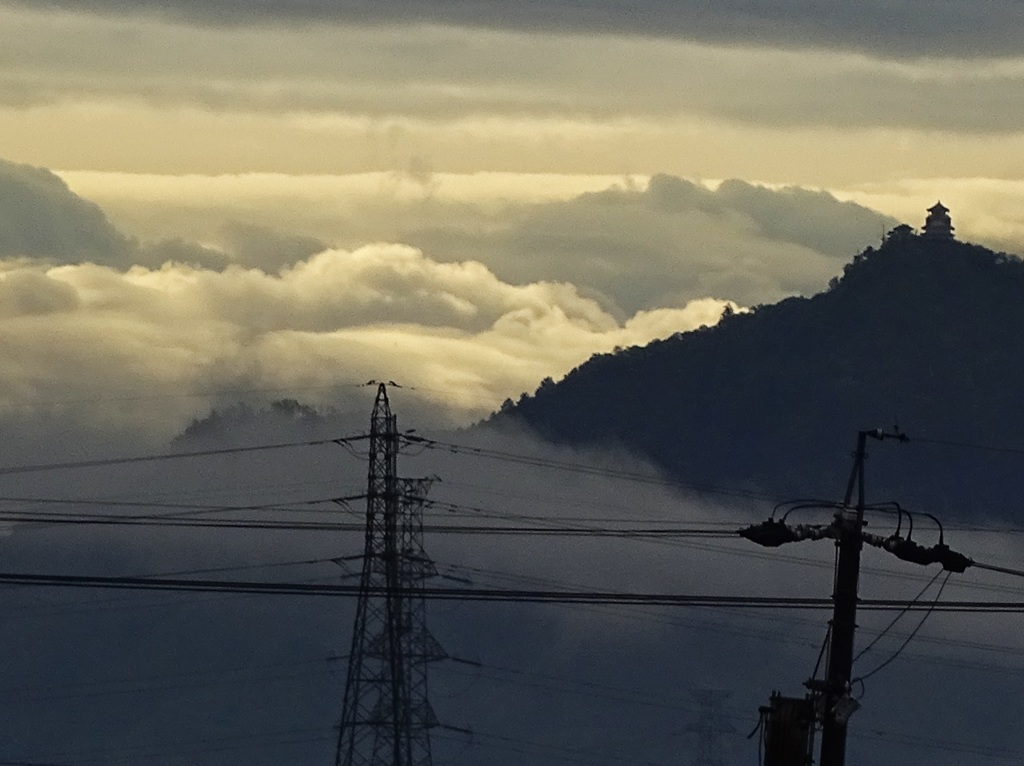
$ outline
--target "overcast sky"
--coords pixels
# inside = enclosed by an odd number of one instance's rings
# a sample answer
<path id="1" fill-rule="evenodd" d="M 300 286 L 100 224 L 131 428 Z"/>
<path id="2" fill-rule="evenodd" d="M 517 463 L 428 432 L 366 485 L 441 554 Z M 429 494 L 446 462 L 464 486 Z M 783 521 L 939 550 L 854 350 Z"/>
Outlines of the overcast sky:
<path id="1" fill-rule="evenodd" d="M 400 379 L 448 409 L 448 422 L 466 423 L 597 353 L 712 323 L 725 305 L 739 308 L 821 290 L 849 258 L 900 220 L 917 226 L 938 197 L 951 207 L 959 236 L 1011 251 L 1024 251 L 1024 137 L 1018 118 L 1024 99 L 1024 62 L 1016 3 L 618 3 L 114 1 L 46 2 L 0 0 L 0 258 L 4 258 L 5 341 L 19 362 L 3 374 L 2 405 L 8 414 L 133 393 L 186 396 L 149 411 L 151 436 L 164 440 L 212 402 L 202 391 L 318 388 L 375 377 Z"/>
<path id="2" fill-rule="evenodd" d="M 901 221 L 918 228 L 937 198 L 950 207 L 959 238 L 1024 254 L 1024 6 L 1016 0 L 694 1 L 689 0 L 0 0 L 0 465 L 168 449 L 170 439 L 213 408 L 286 396 L 339 410 L 338 421 L 363 429 L 371 379 L 397 381 L 402 428 L 464 426 L 592 356 L 715 323 L 722 313 L 821 291 L 849 260 Z M 4 588 L 0 641 L 8 657 L 0 681 L 19 740 L 0 739 L 0 761 L 36 762 L 279 763 L 297 752 L 252 746 L 253 736 L 286 739 L 312 727 L 319 744 L 300 750 L 311 764 L 329 761 L 340 680 L 321 670 L 283 685 L 229 675 L 259 666 L 263 674 L 343 653 L 351 616 L 300 606 L 281 611 L 249 602 L 115 601 Z M 570 755 L 633 761 L 640 738 L 650 763 L 669 763 L 692 751 L 693 687 L 735 689 L 730 721 L 750 727 L 774 683 L 796 694 L 821 641 L 823 619 L 671 614 L 470 611 L 445 606 L 435 623 L 453 653 L 518 668 L 523 687 L 481 690 L 488 668 L 469 679 L 440 675 L 436 705 L 449 722 L 517 740 L 490 740 L 497 764 L 522 764 L 521 739 L 557 743 L 571 730 Z M 1020 695 L 1020 631 L 1004 619 L 934 618 L 892 675 L 874 683 L 854 753 L 883 766 L 927 756 L 943 766 L 1019 762 L 1020 734 L 1005 699 Z M 433 550 L 454 575 L 507 585 L 501 571 L 625 589 L 795 588 L 826 595 L 830 551 L 768 563 L 758 552 L 644 547 L 452 543 L 448 538 Z M 11 567 L 143 573 L 304 558 L 298 577 L 335 579 L 339 548 L 354 554 L 359 540 L 237 538 L 70 533 L 22 528 L 2 541 Z M 366 467 L 338 470 L 334 453 L 323 460 L 285 459 L 171 471 L 6 478 L 6 494 L 219 503 L 335 496 L 343 479 L 358 493 Z M 428 462 L 423 473 L 444 473 L 442 497 L 473 505 L 621 517 L 642 507 L 654 520 L 750 519 L 752 508 L 712 508 L 665 490 L 646 497 L 627 487 Z M 919 573 L 874 569 L 865 585 L 903 599 L 920 591 Z M 997 563 L 1019 567 L 1019 544 L 979 536 L 959 538 Z M 456 738 L 444 752 L 457 765 L 481 754 Z M 623 714 L 622 687 L 657 691 Z M 729 765 L 756 762 L 743 730 Z M 902 624 L 883 644 L 886 657 L 913 628 Z M 177 694 L 154 703 L 151 675 Z M 956 592 L 966 598 L 996 587 L 982 580 Z M 195 746 L 206 759 L 163 753 Z M 862 625 L 879 632 L 887 618 L 873 614 Z M 902 733 L 906 751 L 880 746 Z M 195 691 L 196 676 L 221 690 Z M 603 464 L 632 465 L 618 454 Z"/>

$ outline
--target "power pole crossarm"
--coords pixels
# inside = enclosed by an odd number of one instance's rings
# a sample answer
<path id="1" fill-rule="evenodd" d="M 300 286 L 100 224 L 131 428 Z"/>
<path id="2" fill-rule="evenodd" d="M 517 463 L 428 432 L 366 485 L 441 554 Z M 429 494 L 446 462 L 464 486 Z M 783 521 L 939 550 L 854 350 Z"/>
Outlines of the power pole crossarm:
<path id="1" fill-rule="evenodd" d="M 741 536 L 763 546 L 772 547 L 808 539 L 834 539 L 837 551 L 833 593 L 833 613 L 827 640 L 828 655 L 824 680 L 812 679 L 805 684 L 811 693 L 807 702 L 813 702 L 822 733 L 819 766 L 845 766 L 847 719 L 860 706 L 850 695 L 858 598 L 858 583 L 861 551 L 865 543 L 884 550 L 903 560 L 922 565 L 939 564 L 948 572 L 964 572 L 969 565 L 1024 576 L 1022 572 L 983 565 L 948 547 L 943 540 L 942 526 L 937 518 L 926 513 L 939 527 L 939 542 L 927 549 L 910 539 L 913 531 L 913 515 L 896 505 L 867 506 L 865 500 L 865 468 L 867 439 L 909 441 L 903 433 L 874 430 L 859 431 L 853 466 L 842 505 L 812 501 L 794 501 L 781 520 L 771 519 L 738 531 Z M 866 532 L 864 516 L 867 509 L 893 512 L 908 520 L 907 538 L 900 535 L 901 527 L 887 537 Z M 786 515 L 795 509 L 826 508 L 836 509 L 832 523 L 826 526 L 802 525 L 789 526 L 785 522 Z M 767 709 L 769 717 L 780 726 L 791 718 L 781 714 L 774 706 Z M 801 763 L 811 763 L 810 742 L 805 742 L 807 748 L 806 758 L 801 754 Z M 804 701 L 789 698 L 773 697 L 799 707 Z M 797 763 L 790 758 L 779 763 Z"/>

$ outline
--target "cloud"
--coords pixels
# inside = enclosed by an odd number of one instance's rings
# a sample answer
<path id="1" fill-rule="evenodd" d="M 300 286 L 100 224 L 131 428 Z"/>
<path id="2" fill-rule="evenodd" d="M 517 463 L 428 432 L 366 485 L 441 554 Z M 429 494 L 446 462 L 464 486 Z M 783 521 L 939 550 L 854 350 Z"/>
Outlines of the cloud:
<path id="1" fill-rule="evenodd" d="M 383 23 L 363 27 L 352 23 L 202 25 L 132 14 L 128 3 L 112 16 L 0 4 L 0 139 L 8 157 L 49 167 L 163 173 L 176 175 L 257 172 L 324 174 L 419 171 L 422 178 L 492 169 L 526 173 L 675 174 L 691 178 L 740 178 L 827 188 L 931 176 L 1013 178 L 1024 150 L 1016 105 L 1021 103 L 1022 61 L 1016 58 L 887 59 L 832 47 L 813 50 L 735 45 L 638 35 L 595 35 L 568 30 L 529 34 L 514 29 Z M 245 6 L 251 17 L 296 10 L 296 4 Z M 810 25 L 824 12 L 818 7 L 806 17 Z"/>
<path id="2" fill-rule="evenodd" d="M 896 223 L 895 219 L 864 206 L 839 201 L 832 193 L 791 187 L 773 189 L 737 180 L 727 180 L 719 186 L 708 202 L 722 214 L 731 209 L 749 216 L 766 238 L 799 244 L 822 254 L 845 259 L 864 247 L 873 234 L 882 234 L 884 229 Z"/>
<path id="3" fill-rule="evenodd" d="M 0 288 L 4 300 L 0 337 L 7 364 L 0 376 L 0 401 L 7 417 L 79 418 L 168 437 L 221 391 L 271 390 L 330 404 L 342 386 L 372 378 L 398 379 L 455 423 L 482 416 L 548 377 L 558 377 L 596 353 L 604 353 L 716 322 L 722 310 L 822 288 L 862 232 L 875 229 L 883 217 L 825 194 L 728 182 L 715 189 L 669 176 L 625 182 L 581 195 L 553 186 L 555 199 L 502 200 L 501 185 L 483 200 L 421 163 L 409 173 L 382 177 L 365 189 L 332 197 L 332 179 L 298 186 L 310 203 L 298 208 L 336 227 L 295 234 L 279 186 L 257 177 L 255 195 L 242 184 L 226 203 L 220 178 L 206 191 L 191 177 L 181 186 L 155 184 L 164 204 L 194 207 L 205 197 L 220 200 L 195 231 L 173 237 L 178 211 L 160 237 L 146 241 L 123 235 L 97 206 L 83 200 L 50 171 L 6 164 L 8 196 L 0 202 L 9 212 Z M 130 178 L 120 178 L 116 187 L 130 190 Z M 349 241 L 327 247 L 337 234 Z"/>
<path id="4" fill-rule="evenodd" d="M 913 223 L 920 220 L 921 200 L 938 197 L 951 209 L 958 237 L 968 241 L 981 241 L 991 248 L 1021 255 L 1024 250 L 1024 183 L 1017 180 L 976 177 L 966 178 L 905 179 L 889 184 L 867 183 L 836 192 L 837 196 L 871 208 L 888 210 L 905 221 Z"/>
<path id="5" fill-rule="evenodd" d="M 7 0 L 8 6 L 49 9 L 56 6 L 80 12 L 85 11 L 116 15 L 155 14 L 191 23 L 240 25 L 345 23 L 371 26 L 436 24 L 564 34 L 587 33 L 683 39 L 719 44 L 865 51 L 886 57 L 947 56 L 966 57 L 1013 55 L 1022 53 L 1020 37 L 1013 32 L 1024 22 L 1024 10 L 1012 2 L 973 3 L 961 0 L 938 3 L 915 0 L 882 3 L 875 0 L 825 4 L 808 2 L 754 3 L 731 0 L 710 6 L 696 0 L 677 1 L 647 0 L 640 4 L 618 0 L 495 3 L 472 0 L 414 2 L 410 0 L 380 4 L 318 0 L 283 3 L 255 3 L 234 0 Z"/>
<path id="6" fill-rule="evenodd" d="M 128 264 L 137 252 L 134 243 L 115 229 L 99 207 L 73 194 L 59 177 L 47 170 L 0 160 L 0 259 L 34 258 L 66 262 L 90 260 Z"/>
<path id="7" fill-rule="evenodd" d="M 459 190 L 460 180 L 422 167 L 416 174 L 381 177 L 362 190 L 293 180 L 309 204 L 288 204 L 273 179 L 230 179 L 235 193 L 223 195 L 225 179 L 151 186 L 173 210 L 163 237 L 144 242 L 121 234 L 98 207 L 81 199 L 50 172 L 11 165 L 10 230 L 20 232 L 23 190 L 36 178 L 49 193 L 43 210 L 54 235 L 30 252 L 10 247 L 0 273 L 0 343 L 8 363 L 0 376 L 0 403 L 7 418 L 68 419 L 167 438 L 226 392 L 256 390 L 332 405 L 344 387 L 373 378 L 399 380 L 446 423 L 462 423 L 488 414 L 505 399 L 532 390 L 544 377 L 559 377 L 595 353 L 605 353 L 716 322 L 722 311 L 822 289 L 849 256 L 873 240 L 890 219 L 827 194 L 794 188 L 772 189 L 731 180 L 714 188 L 671 176 L 627 180 L 595 192 L 554 191 L 555 199 L 502 200 L 500 186 L 485 200 Z M 179 220 L 176 204 L 201 208 L 203 199 L 220 199 L 195 230 L 169 237 Z M 293 229 L 289 211 L 296 207 L 336 227 Z M 117 188 L 131 190 L 130 178 L 118 177 Z M 142 217 L 158 220 L 159 206 Z M 327 247 L 337 235 L 349 241 Z"/>
<path id="8" fill-rule="evenodd" d="M 560 202 L 545 203 L 511 212 L 505 225 L 474 228 L 471 223 L 462 228 L 451 222 L 442 229 L 405 229 L 401 237 L 432 252 L 477 252 L 501 278 L 514 281 L 539 277 L 570 281 L 628 312 L 690 300 L 710 293 L 746 305 L 769 302 L 794 293 L 812 293 L 822 289 L 848 258 L 876 240 L 896 221 L 866 208 L 839 201 L 827 193 L 790 188 L 771 189 L 738 181 L 723 182 L 716 190 L 682 179 L 665 175 L 653 177 L 645 188 L 622 186 Z"/>
<path id="9" fill-rule="evenodd" d="M 230 264 L 232 257 L 225 251 L 180 238 L 173 238 L 154 242 L 140 247 L 133 261 L 125 266 L 136 264 L 155 266 L 170 262 L 196 265 L 218 270 Z"/>
<path id="10" fill-rule="evenodd" d="M 124 269 L 137 265 L 156 267 L 171 262 L 220 269 L 234 262 L 261 266 L 272 260 L 276 268 L 326 249 L 326 244 L 314 238 L 281 234 L 270 227 L 226 221 L 218 227 L 218 246 L 206 245 L 179 236 L 159 237 L 145 243 L 125 235 L 111 222 L 99 206 L 74 193 L 60 177 L 49 170 L 0 160 L 0 260 L 15 261 L 22 259 L 58 264 L 94 263 Z"/>
<path id="11" fill-rule="evenodd" d="M 581 120 L 609 124 L 625 119 L 661 125 L 684 116 L 758 126 L 812 126 L 846 130 L 884 126 L 969 133 L 1019 133 L 1015 104 L 1021 100 L 1020 60 L 886 61 L 836 50 L 790 51 L 635 37 L 556 34 L 526 35 L 515 32 L 430 26 L 357 28 L 343 25 L 303 27 L 193 28 L 120 16 L 112 18 L 5 11 L 0 5 L 0 103 L 13 110 L 77 104 L 131 105 L 169 111 L 194 108 L 211 114 L 244 113 L 267 120 L 297 115 L 384 121 L 398 117 L 447 126 L 488 116 L 511 124 L 517 120 Z"/>
<path id="12" fill-rule="evenodd" d="M 224 247 L 238 263 L 259 268 L 265 271 L 274 271 L 287 264 L 292 264 L 328 249 L 327 243 L 315 237 L 309 236 L 283 234 L 269 227 L 253 224 L 228 221 L 219 228 L 219 239 L 224 243 Z"/>
<path id="13" fill-rule="evenodd" d="M 429 190 L 402 174 L 297 177 L 261 175 L 179 178 L 71 173 L 66 176 L 85 193 L 96 197 L 135 233 L 166 238 L 175 230 L 233 253 L 234 261 L 277 271 L 303 250 L 275 246 L 253 261 L 224 238 L 222 220 L 301 233 L 307 246 L 324 241 L 351 250 L 373 240 L 412 244 L 436 261 L 479 261 L 507 283 L 525 284 L 538 280 L 571 283 L 623 321 L 637 311 L 676 306 L 710 295 L 747 305 L 769 302 L 794 293 L 812 293 L 823 289 L 845 260 L 876 241 L 896 219 L 819 191 L 790 187 L 771 188 L 734 180 L 711 186 L 667 175 L 619 178 L 499 174 L 431 174 Z"/>
<path id="14" fill-rule="evenodd" d="M 3 275 L 0 285 L 0 314 L 6 319 L 23 316 L 34 316 L 61 313 L 75 310 L 79 305 L 79 296 L 71 286 L 53 280 L 38 272 L 26 270 L 15 270 Z"/>
<path id="15" fill-rule="evenodd" d="M 503 282 L 477 262 L 438 263 L 408 245 L 371 245 L 351 251 L 326 250 L 274 273 L 232 265 L 219 271 L 173 262 L 154 270 L 138 265 L 124 272 L 91 263 L 44 267 L 11 262 L 0 276 L 5 315 L 0 320 L 0 344 L 6 363 L 0 375 L 0 400 L 7 416 L 29 413 L 50 417 L 60 413 L 170 437 L 199 406 L 225 390 L 268 389 L 306 392 L 303 398 L 329 402 L 339 389 L 375 377 L 393 378 L 419 391 L 418 398 L 443 406 L 454 423 L 485 415 L 505 398 L 532 388 L 542 377 L 562 374 L 592 355 L 717 321 L 726 302 L 711 298 L 637 315 L 623 324 L 570 284 L 539 281 L 517 286 Z"/>

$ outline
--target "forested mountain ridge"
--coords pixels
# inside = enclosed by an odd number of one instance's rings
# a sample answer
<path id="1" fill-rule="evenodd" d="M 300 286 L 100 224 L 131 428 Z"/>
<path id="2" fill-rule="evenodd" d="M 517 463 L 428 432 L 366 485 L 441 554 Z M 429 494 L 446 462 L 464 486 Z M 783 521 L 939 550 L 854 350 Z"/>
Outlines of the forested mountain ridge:
<path id="1" fill-rule="evenodd" d="M 1024 484 L 1024 456 L 934 444 L 949 441 L 1024 448 L 1024 263 L 1018 258 L 959 241 L 927 238 L 897 226 L 878 249 L 869 248 L 855 257 L 825 292 L 727 316 L 715 327 L 684 333 L 646 346 L 593 357 L 557 383 L 547 381 L 534 393 L 504 407 L 486 425 L 524 424 L 551 441 L 578 444 L 616 444 L 641 454 L 673 478 L 698 485 L 756 489 L 781 496 L 840 493 L 849 469 L 849 456 L 857 429 L 898 424 L 912 439 L 907 447 L 873 446 L 879 458 L 870 465 L 876 499 L 898 499 L 961 515 L 1013 515 Z"/>

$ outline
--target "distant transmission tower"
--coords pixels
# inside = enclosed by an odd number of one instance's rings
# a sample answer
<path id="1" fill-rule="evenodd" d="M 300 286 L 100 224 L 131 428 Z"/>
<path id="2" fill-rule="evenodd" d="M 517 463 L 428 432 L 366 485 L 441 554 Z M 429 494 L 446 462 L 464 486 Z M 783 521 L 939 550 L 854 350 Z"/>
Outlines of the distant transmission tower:
<path id="1" fill-rule="evenodd" d="M 423 583 L 437 571 L 422 547 L 422 505 L 429 481 L 399 479 L 396 472 L 399 437 L 384 383 L 379 385 L 371 417 L 364 557 L 344 697 L 335 766 L 431 766 L 430 729 L 438 723 L 427 697 L 427 663 L 447 656 L 426 628 Z"/>
<path id="2" fill-rule="evenodd" d="M 697 690 L 693 695 L 698 704 L 698 716 L 696 722 L 687 727 L 688 731 L 694 732 L 697 737 L 697 756 L 693 762 L 693 766 L 724 766 L 724 752 L 723 741 L 724 735 L 734 733 L 736 729 L 724 719 L 724 703 L 731 696 L 730 692 L 711 690 Z"/>

